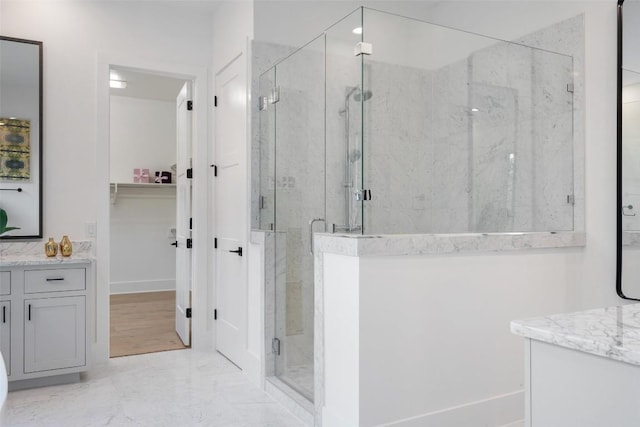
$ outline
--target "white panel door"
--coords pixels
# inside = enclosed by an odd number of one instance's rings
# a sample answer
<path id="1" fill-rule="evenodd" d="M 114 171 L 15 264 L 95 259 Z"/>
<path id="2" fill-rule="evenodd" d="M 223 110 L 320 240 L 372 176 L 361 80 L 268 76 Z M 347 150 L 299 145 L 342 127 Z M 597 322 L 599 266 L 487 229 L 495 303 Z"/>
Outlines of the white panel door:
<path id="1" fill-rule="evenodd" d="M 82 366 L 86 364 L 85 296 L 74 296 L 25 300 L 24 353 L 24 369 L 25 373 Z"/>
<path id="2" fill-rule="evenodd" d="M 214 204 L 217 238 L 215 288 L 217 316 L 216 327 L 216 349 L 242 369 L 246 324 L 246 305 L 245 273 L 247 266 L 244 250 L 246 207 L 245 197 L 246 183 L 244 160 L 246 151 L 246 81 L 244 67 L 244 56 L 240 56 L 216 76 L 216 94 L 218 98 L 216 114 L 215 160 L 217 167 Z"/>
<path id="3" fill-rule="evenodd" d="M 177 130 L 177 164 L 176 195 L 177 199 L 176 224 L 176 302 L 175 318 L 176 331 L 185 346 L 191 346 L 190 335 L 191 319 L 187 317 L 187 311 L 191 306 L 190 298 L 191 294 L 191 249 L 187 247 L 187 242 L 191 237 L 190 221 L 191 215 L 191 181 L 187 172 L 191 165 L 191 142 L 192 120 L 191 112 L 188 108 L 188 103 L 191 99 L 191 84 L 187 81 L 176 98 L 177 118 L 176 126 Z"/>
<path id="4" fill-rule="evenodd" d="M 6 366 L 7 375 L 10 375 L 11 349 L 11 305 L 10 301 L 0 301 L 0 351 L 4 360 L 5 368 Z"/>

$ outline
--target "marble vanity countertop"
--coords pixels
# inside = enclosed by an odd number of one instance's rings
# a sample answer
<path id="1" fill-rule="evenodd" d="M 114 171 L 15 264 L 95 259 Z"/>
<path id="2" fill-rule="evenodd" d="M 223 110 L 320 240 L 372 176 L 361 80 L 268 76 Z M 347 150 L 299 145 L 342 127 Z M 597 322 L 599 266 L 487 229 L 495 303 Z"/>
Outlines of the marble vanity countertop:
<path id="1" fill-rule="evenodd" d="M 44 242 L 2 242 L 0 245 L 0 267 L 13 267 L 26 266 L 49 265 L 57 265 L 87 263 L 91 262 L 95 259 L 91 252 L 92 241 L 72 241 L 73 249 L 73 254 L 69 257 L 63 257 L 59 254 L 54 257 L 47 257 L 44 253 Z"/>
<path id="2" fill-rule="evenodd" d="M 640 366 L 640 304 L 619 306 L 519 320 L 511 321 L 511 332 L 524 337 L 604 357 L 631 364 Z"/>
<path id="3" fill-rule="evenodd" d="M 4 256 L 0 257 L 0 267 L 34 266 L 39 265 L 61 265 L 70 264 L 87 263 L 91 262 L 95 259 L 87 254 L 81 254 L 75 255 L 73 254 L 69 257 L 63 257 L 59 255 L 55 257 L 47 257 L 44 255 L 40 255 Z"/>

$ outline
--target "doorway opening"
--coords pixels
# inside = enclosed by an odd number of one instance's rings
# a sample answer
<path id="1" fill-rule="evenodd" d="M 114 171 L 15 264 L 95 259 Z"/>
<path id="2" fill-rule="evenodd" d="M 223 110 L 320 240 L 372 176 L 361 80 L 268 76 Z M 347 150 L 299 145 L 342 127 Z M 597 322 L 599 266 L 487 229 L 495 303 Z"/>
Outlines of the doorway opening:
<path id="1" fill-rule="evenodd" d="M 178 325 L 177 309 L 190 307 L 191 259 L 184 254 L 186 243 L 185 234 L 190 234 L 191 200 L 191 186 L 189 181 L 176 184 L 180 179 L 179 163 L 191 162 L 190 147 L 181 150 L 183 158 L 179 160 L 180 144 L 190 146 L 190 113 L 181 115 L 179 102 L 183 90 L 188 91 L 191 83 L 187 80 L 164 76 L 155 72 L 110 66 L 109 118 L 110 185 L 109 246 L 109 357 L 116 357 L 188 348 L 190 344 L 190 319 Z M 181 135 L 188 123 L 188 135 Z"/>

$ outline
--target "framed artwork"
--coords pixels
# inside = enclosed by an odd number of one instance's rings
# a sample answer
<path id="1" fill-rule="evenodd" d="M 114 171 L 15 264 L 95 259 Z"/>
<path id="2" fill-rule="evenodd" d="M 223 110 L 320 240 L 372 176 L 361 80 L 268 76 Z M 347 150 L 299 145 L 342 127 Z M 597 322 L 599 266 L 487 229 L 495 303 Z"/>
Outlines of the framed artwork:
<path id="1" fill-rule="evenodd" d="M 30 168 L 30 158 L 31 154 L 30 139 L 30 121 L 12 118 L 0 118 L 0 180 L 5 181 L 30 181 L 31 177 Z"/>

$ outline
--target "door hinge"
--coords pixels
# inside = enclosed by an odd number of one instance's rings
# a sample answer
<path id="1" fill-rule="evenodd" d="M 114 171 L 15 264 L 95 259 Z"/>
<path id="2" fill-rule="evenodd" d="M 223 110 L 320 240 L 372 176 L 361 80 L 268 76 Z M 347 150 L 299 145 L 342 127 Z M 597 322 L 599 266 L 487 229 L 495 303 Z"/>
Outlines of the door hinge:
<path id="1" fill-rule="evenodd" d="M 268 98 L 264 96 L 260 96 L 258 100 L 258 105 L 259 111 L 264 111 L 268 109 Z"/>
<path id="2" fill-rule="evenodd" d="M 214 320 L 217 320 L 217 309 L 214 309 Z"/>
<path id="3" fill-rule="evenodd" d="M 190 218 L 189 221 L 189 230 L 192 230 L 192 218 Z"/>
<path id="4" fill-rule="evenodd" d="M 192 168 L 188 168 L 186 171 L 186 175 L 188 179 L 192 179 L 193 177 L 193 170 Z"/>
<path id="5" fill-rule="evenodd" d="M 368 201 L 372 200 L 371 190 L 367 189 L 363 189 L 362 192 L 364 201 Z"/>
<path id="6" fill-rule="evenodd" d="M 188 102 L 187 100 L 187 109 L 188 111 L 192 111 L 193 109 L 193 101 L 189 100 Z"/>
<path id="7" fill-rule="evenodd" d="M 573 195 L 567 195 L 566 201 L 567 199 L 567 204 L 575 205 L 575 196 Z"/>
<path id="8" fill-rule="evenodd" d="M 216 238 L 214 238 L 214 249 L 217 249 L 218 247 L 218 239 Z"/>
<path id="9" fill-rule="evenodd" d="M 218 105 L 218 100 L 217 96 L 214 96 L 214 107 L 217 107 Z"/>
<path id="10" fill-rule="evenodd" d="M 190 308 L 186 308 L 186 318 L 191 318 L 192 316 L 192 309 Z"/>
<path id="11" fill-rule="evenodd" d="M 269 103 L 274 104 L 280 101 L 280 88 L 281 87 L 277 86 L 273 88 L 272 88 L 269 99 Z"/>
<path id="12" fill-rule="evenodd" d="M 373 48 L 371 43 L 362 42 L 358 42 L 355 47 L 354 50 L 354 56 L 365 55 L 370 55 L 372 54 L 372 50 Z"/>
<path id="13" fill-rule="evenodd" d="M 192 247 L 192 240 L 193 239 L 190 238 L 186 239 L 186 247 L 189 249 L 193 248 Z"/>
<path id="14" fill-rule="evenodd" d="M 217 165 L 213 164 L 211 164 L 210 167 L 212 167 L 214 172 L 214 177 L 217 177 Z"/>
<path id="15" fill-rule="evenodd" d="M 273 338 L 272 341 L 272 354 L 279 355 L 280 355 L 280 340 L 277 338 Z"/>

